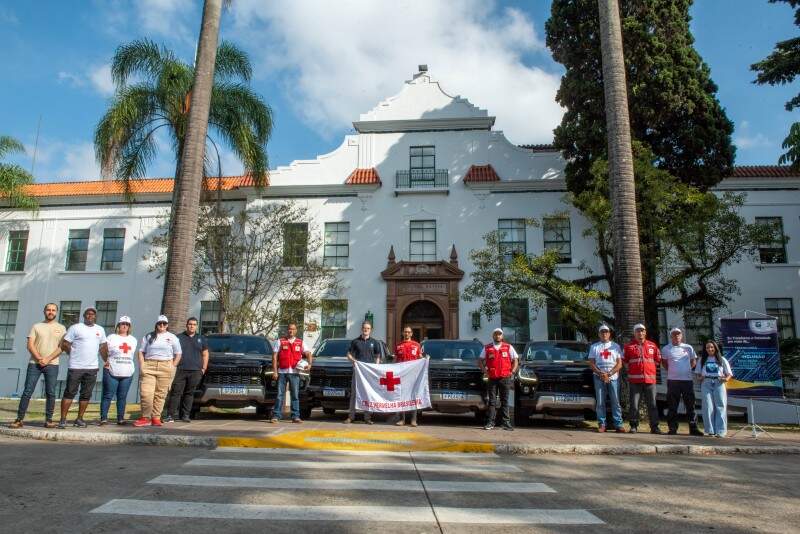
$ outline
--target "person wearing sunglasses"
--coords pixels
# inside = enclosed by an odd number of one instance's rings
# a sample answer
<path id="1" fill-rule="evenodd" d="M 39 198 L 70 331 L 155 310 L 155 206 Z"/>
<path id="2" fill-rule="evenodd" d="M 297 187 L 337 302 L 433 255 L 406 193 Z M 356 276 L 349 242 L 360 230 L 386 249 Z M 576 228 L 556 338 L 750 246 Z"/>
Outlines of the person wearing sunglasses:
<path id="1" fill-rule="evenodd" d="M 173 381 L 176 369 L 181 359 L 182 350 L 179 341 L 175 335 L 167 330 L 168 324 L 168 317 L 159 314 L 154 330 L 142 338 L 141 349 L 138 354 L 138 361 L 140 369 L 140 391 L 141 417 L 134 422 L 134 426 L 138 427 L 153 426 L 162 426 L 161 415 L 168 392 Z"/>

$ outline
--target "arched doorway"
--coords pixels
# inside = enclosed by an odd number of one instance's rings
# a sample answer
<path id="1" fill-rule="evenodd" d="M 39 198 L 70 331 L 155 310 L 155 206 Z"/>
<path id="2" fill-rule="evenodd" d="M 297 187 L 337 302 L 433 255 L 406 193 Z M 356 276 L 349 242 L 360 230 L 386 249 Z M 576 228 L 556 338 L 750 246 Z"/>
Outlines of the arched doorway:
<path id="1" fill-rule="evenodd" d="M 410 326 L 414 334 L 413 336 L 415 340 L 420 341 L 427 339 L 440 339 L 444 337 L 444 317 L 440 308 L 432 302 L 427 300 L 419 300 L 410 304 L 403 313 L 402 318 L 402 327 Z"/>

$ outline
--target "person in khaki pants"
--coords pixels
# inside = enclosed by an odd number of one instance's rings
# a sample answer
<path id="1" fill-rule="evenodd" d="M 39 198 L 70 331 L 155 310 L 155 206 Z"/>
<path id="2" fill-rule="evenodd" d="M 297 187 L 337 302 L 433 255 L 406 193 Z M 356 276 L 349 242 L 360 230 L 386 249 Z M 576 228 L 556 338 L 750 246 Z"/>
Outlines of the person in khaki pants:
<path id="1" fill-rule="evenodd" d="M 174 377 L 176 369 L 181 359 L 181 346 L 176 336 L 167 330 L 168 324 L 168 318 L 161 314 L 157 320 L 154 331 L 148 334 L 142 339 L 141 348 L 138 354 L 140 373 L 140 389 L 141 417 L 134 422 L 134 426 L 138 427 L 151 426 L 162 426 L 160 415 L 163 409 L 166 398 Z"/>

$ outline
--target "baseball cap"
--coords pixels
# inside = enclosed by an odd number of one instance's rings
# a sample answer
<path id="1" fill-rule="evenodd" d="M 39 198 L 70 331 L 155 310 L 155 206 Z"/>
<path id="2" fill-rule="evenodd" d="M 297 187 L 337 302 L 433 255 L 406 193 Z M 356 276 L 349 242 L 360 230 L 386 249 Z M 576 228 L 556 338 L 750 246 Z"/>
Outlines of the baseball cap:
<path id="1" fill-rule="evenodd" d="M 492 334 L 499 332 L 501 334 L 503 334 L 503 330 L 502 329 L 498 327 L 499 328 L 495 328 L 492 332 Z"/>
<path id="2" fill-rule="evenodd" d="M 84 316 L 88 311 L 92 311 L 96 313 L 97 313 L 97 311 L 95 307 L 90 306 L 86 308 L 85 308 L 83 312 Z"/>
<path id="3" fill-rule="evenodd" d="M 646 330 L 646 326 L 641 323 L 637 323 L 633 328 L 634 333 L 635 332 L 638 330 Z"/>
<path id="4" fill-rule="evenodd" d="M 670 334 L 677 333 L 682 333 L 682 331 L 681 329 L 677 327 L 674 327 L 670 330 Z"/>
<path id="5" fill-rule="evenodd" d="M 123 315 L 124 316 L 120 316 L 117 322 L 117 324 L 124 323 L 129 325 L 131 324 L 131 320 L 129 316 Z"/>
<path id="6" fill-rule="evenodd" d="M 607 324 L 603 323 L 605 324 L 601 324 L 598 329 L 598 332 L 607 331 L 611 331 L 610 327 Z"/>
<path id="7" fill-rule="evenodd" d="M 167 316 L 163 315 L 159 315 L 156 322 L 158 323 L 161 322 L 169 323 Z"/>

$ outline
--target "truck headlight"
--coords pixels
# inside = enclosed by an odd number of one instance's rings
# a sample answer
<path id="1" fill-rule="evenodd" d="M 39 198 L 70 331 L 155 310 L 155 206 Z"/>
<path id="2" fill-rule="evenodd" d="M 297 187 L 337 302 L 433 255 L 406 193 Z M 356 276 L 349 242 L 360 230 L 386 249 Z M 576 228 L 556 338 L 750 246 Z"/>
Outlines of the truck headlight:
<path id="1" fill-rule="evenodd" d="M 523 367 L 519 369 L 518 375 L 521 381 L 531 383 L 537 383 L 538 379 L 534 371 L 529 368 Z"/>

